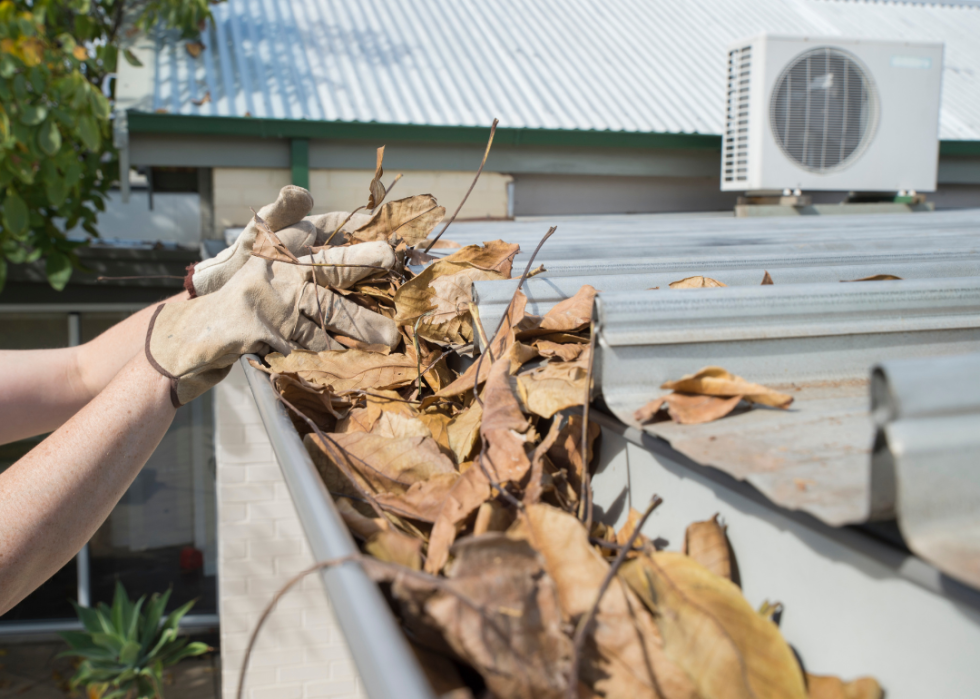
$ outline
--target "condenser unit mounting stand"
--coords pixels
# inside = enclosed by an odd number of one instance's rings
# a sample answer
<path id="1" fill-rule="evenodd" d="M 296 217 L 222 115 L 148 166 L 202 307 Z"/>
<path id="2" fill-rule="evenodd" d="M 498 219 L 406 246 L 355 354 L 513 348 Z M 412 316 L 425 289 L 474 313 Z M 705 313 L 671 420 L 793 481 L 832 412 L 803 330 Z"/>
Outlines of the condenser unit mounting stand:
<path id="1" fill-rule="evenodd" d="M 820 37 L 798 37 L 761 35 L 728 46 L 727 108 L 721 174 L 721 190 L 762 192 L 841 191 L 914 193 L 935 191 L 938 160 L 939 109 L 943 53 L 942 43 L 889 42 Z"/>

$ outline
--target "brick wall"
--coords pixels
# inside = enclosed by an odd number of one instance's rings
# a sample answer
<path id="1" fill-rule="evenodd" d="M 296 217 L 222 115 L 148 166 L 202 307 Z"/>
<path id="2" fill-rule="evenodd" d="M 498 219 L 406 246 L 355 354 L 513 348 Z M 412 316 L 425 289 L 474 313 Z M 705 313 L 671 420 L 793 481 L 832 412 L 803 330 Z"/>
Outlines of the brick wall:
<path id="1" fill-rule="evenodd" d="M 282 187 L 290 183 L 290 170 L 284 169 L 214 168 L 213 173 L 214 220 L 218 235 L 227 227 L 244 226 L 252 216 L 249 207 L 257 209 L 274 200 Z M 310 189 L 315 201 L 314 213 L 353 209 L 366 202 L 368 186 L 374 171 L 346 170 L 310 170 Z M 447 210 L 447 216 L 452 214 L 473 181 L 474 172 L 407 171 L 391 195 L 396 199 L 422 193 L 432 193 Z M 509 175 L 484 172 L 460 214 L 460 220 L 470 218 L 505 218 L 508 210 L 508 185 L 512 179 Z M 385 172 L 384 182 L 389 183 L 397 172 Z"/>
<path id="2" fill-rule="evenodd" d="M 247 640 L 261 611 L 275 592 L 296 573 L 313 564 L 313 558 L 241 367 L 237 363 L 228 378 L 215 388 L 215 446 L 217 463 L 218 507 L 219 610 L 221 619 L 222 691 L 224 699 L 234 698 Z M 319 578 L 312 574 L 281 600 L 263 628 L 252 654 L 244 695 L 250 699 L 303 699 L 317 697 L 361 697 L 365 696 L 343 636 L 335 620 Z"/>

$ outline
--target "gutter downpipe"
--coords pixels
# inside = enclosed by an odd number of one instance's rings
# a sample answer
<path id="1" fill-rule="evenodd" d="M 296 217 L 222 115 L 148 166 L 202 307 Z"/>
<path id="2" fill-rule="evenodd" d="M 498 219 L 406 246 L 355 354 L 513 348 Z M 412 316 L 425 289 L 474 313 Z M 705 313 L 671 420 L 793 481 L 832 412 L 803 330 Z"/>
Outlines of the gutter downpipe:
<path id="1" fill-rule="evenodd" d="M 371 699 L 435 699 L 432 689 L 377 586 L 356 562 L 350 561 L 320 571 L 320 576 L 367 693 Z M 252 367 L 247 360 L 258 359 L 255 355 L 245 355 L 241 363 L 309 544 L 317 561 L 324 561 L 359 553 L 357 547 L 282 404 L 278 401 L 266 374 Z"/>

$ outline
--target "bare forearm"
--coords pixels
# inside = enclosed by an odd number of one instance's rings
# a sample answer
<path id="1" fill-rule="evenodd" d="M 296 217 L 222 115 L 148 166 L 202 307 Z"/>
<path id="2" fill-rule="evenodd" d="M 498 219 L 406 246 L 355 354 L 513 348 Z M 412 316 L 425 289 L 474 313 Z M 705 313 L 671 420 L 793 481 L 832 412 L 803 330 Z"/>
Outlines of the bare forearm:
<path id="1" fill-rule="evenodd" d="M 0 445 L 55 430 L 99 394 L 132 358 L 143 351 L 149 321 L 158 304 L 153 304 L 114 326 L 93 340 L 79 347 L 48 350 L 0 351 Z M 167 303 L 186 299 L 186 292 L 166 300 Z"/>
<path id="2" fill-rule="evenodd" d="M 141 351 L 116 375 L 107 388 L 41 444 L 0 475 L 0 614 L 3 614 L 68 562 L 104 521 L 162 439 L 175 414 L 169 395 L 169 381 L 150 367 Z"/>

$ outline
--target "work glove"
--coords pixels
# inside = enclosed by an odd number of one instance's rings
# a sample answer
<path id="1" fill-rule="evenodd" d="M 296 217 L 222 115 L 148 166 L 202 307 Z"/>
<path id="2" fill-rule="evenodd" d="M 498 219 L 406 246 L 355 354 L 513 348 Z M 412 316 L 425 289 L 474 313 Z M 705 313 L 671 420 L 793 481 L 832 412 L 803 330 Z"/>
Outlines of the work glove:
<path id="1" fill-rule="evenodd" d="M 366 277 L 393 269 L 397 261 L 390 246 L 382 241 L 328 249 L 298 258 L 302 264 L 271 261 L 253 256 L 217 291 L 188 301 L 159 305 L 149 325 L 145 347 L 148 360 L 158 372 L 171 379 L 171 400 L 176 407 L 188 403 L 224 378 L 237 358 L 250 352 L 262 355 L 274 350 L 287 355 L 296 348 L 314 351 L 345 349 L 324 331 L 337 333 L 370 344 L 383 344 L 393 349 L 401 339 L 395 322 L 323 287 L 346 289 Z"/>
<path id="2" fill-rule="evenodd" d="M 307 216 L 313 205 L 313 198 L 306 189 L 291 184 L 282 188 L 276 201 L 261 208 L 258 214 L 286 247 L 297 257 L 310 252 L 310 248 L 324 245 L 333 232 L 350 216 L 349 212 L 336 212 Z M 249 260 L 258 232 L 256 217 L 245 227 L 233 244 L 212 258 L 192 265 L 189 269 L 183 285 L 192 298 L 209 294 L 219 290 Z M 355 214 L 330 241 L 333 246 L 346 242 L 343 233 L 352 231 L 364 225 L 370 218 L 370 214 Z"/>

